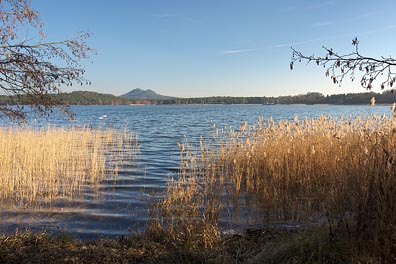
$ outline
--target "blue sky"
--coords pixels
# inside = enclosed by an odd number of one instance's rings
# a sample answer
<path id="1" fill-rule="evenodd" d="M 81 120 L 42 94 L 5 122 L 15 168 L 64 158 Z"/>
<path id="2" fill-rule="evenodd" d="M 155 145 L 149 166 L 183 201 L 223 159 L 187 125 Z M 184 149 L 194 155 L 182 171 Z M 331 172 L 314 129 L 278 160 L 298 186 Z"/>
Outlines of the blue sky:
<path id="1" fill-rule="evenodd" d="M 89 43 L 99 53 L 93 57 L 93 64 L 85 62 L 86 77 L 92 82 L 92 86 L 85 86 L 80 89 L 120 95 L 136 88 L 151 89 L 161 94 L 183 97 L 222 96 L 268 96 L 291 95 L 315 91 L 327 94 L 350 92 L 364 92 L 356 83 L 345 82 L 342 87 L 335 86 L 325 76 L 323 70 L 313 65 L 297 64 L 294 71 L 289 70 L 291 46 L 308 54 L 323 54 L 321 47 L 325 45 L 341 52 L 352 51 L 351 39 L 357 36 L 360 40 L 360 51 L 368 55 L 377 56 L 396 55 L 396 22 L 394 18 L 395 0 L 374 1 L 308 0 L 295 1 L 289 0 L 270 1 L 258 0 L 201 0 L 197 1 L 175 0 L 123 0 L 105 1 L 97 0 L 33 1 L 33 7 L 40 12 L 48 39 L 64 39 L 74 37 L 79 30 L 93 33 Z"/>

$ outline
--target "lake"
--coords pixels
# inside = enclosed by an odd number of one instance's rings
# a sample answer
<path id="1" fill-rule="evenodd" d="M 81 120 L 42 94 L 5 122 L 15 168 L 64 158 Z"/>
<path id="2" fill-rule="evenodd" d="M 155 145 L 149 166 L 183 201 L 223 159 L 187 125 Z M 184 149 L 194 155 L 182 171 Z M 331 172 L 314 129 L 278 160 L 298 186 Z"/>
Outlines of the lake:
<path id="1" fill-rule="evenodd" d="M 250 124 L 256 123 L 258 116 L 267 119 L 271 117 L 276 121 L 288 119 L 292 120 L 296 114 L 301 119 L 305 117 L 316 118 L 321 114 L 346 117 L 372 113 L 380 114 L 385 113 L 390 114 L 390 106 L 340 106 L 318 105 L 314 106 L 298 105 L 177 105 L 163 106 L 150 105 L 146 106 L 73 106 L 71 110 L 77 114 L 74 121 L 67 121 L 63 118 L 52 118 L 48 120 L 39 120 L 29 122 L 27 126 L 46 126 L 50 124 L 56 126 L 83 126 L 103 129 L 107 128 L 126 129 L 137 134 L 140 147 L 139 152 L 128 165 L 120 169 L 117 179 L 111 177 L 100 182 L 98 195 L 92 195 L 88 187 L 86 194 L 81 198 L 70 203 L 59 203 L 49 208 L 45 207 L 30 209 L 26 208 L 22 209 L 14 206 L 3 206 L 0 212 L 0 231 L 8 233 L 23 228 L 28 228 L 36 231 L 44 229 L 53 232 L 63 231 L 84 239 L 89 239 L 104 236 L 115 236 L 126 235 L 132 231 L 141 231 L 149 218 L 148 211 L 148 204 L 159 197 L 162 191 L 166 188 L 167 180 L 171 177 L 177 177 L 179 158 L 179 150 L 177 143 L 187 141 L 193 144 L 198 141 L 200 136 L 206 137 L 216 128 L 238 128 L 242 122 L 246 120 Z"/>

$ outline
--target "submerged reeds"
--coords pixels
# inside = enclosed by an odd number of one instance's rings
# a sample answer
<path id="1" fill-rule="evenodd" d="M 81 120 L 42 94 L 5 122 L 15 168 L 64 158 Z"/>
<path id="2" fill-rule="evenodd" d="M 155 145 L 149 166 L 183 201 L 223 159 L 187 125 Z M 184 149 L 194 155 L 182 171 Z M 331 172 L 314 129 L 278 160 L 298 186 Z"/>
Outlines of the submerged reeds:
<path id="1" fill-rule="evenodd" d="M 259 118 L 256 124 L 249 126 L 245 121 L 238 130 L 215 131 L 213 137 L 208 144 L 201 143 L 197 152 L 191 151 L 191 147 L 186 144 L 181 145 L 181 164 L 179 178 L 170 182 L 166 196 L 157 206 L 157 225 L 173 234 L 174 238 L 195 247 L 202 246 L 209 247 L 214 245 L 221 233 L 220 223 L 230 223 L 232 218 L 245 227 L 256 224 L 266 226 L 270 224 L 296 222 L 308 225 L 322 224 L 328 228 L 330 240 L 341 229 L 346 230 L 358 257 L 373 256 L 382 262 L 396 258 L 396 121 L 393 117 L 372 116 L 351 118 L 324 116 L 319 118 L 276 122 Z"/>
<path id="2" fill-rule="evenodd" d="M 95 185 L 108 174 L 118 174 L 118 167 L 122 164 L 122 160 L 119 156 L 124 154 L 124 158 L 132 154 L 137 147 L 136 137 L 131 133 L 126 131 L 104 130 L 96 130 L 88 128 L 64 128 L 48 127 L 39 129 L 27 128 L 0 128 L 0 199 L 2 203 L 11 203 L 18 206 L 31 205 L 40 200 L 50 201 L 54 198 L 62 198 L 71 199 L 78 194 L 86 185 Z"/>

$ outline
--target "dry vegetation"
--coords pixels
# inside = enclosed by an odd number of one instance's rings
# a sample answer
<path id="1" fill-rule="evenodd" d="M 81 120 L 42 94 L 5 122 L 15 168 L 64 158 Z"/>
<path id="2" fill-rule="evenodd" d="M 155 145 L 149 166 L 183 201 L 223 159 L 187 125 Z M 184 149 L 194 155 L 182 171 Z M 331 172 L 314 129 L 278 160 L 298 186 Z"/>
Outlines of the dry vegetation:
<path id="1" fill-rule="evenodd" d="M 393 117 L 368 116 L 370 117 L 345 118 L 341 117 L 336 119 L 329 116 L 322 116 L 318 119 L 310 119 L 275 122 L 271 119 L 265 120 L 259 118 L 257 123 L 251 126 L 244 122 L 238 131 L 215 130 L 210 142 L 207 146 L 201 141 L 199 150 L 195 153 L 187 143 L 181 145 L 181 166 L 179 178 L 170 182 L 165 200 L 158 203 L 153 213 L 156 220 L 151 225 L 152 230 L 163 230 L 187 249 L 212 248 L 217 246 L 223 230 L 220 223 L 230 222 L 232 218 L 247 228 L 253 224 L 260 224 L 262 228 L 275 225 L 282 229 L 291 223 L 298 223 L 306 228 L 317 226 L 325 229 L 328 235 L 327 240 L 331 242 L 343 238 L 351 249 L 348 256 L 342 256 L 338 260 L 358 262 L 363 261 L 395 262 L 396 256 L 396 121 Z"/>
<path id="2" fill-rule="evenodd" d="M 84 243 L 71 239 L 53 239 L 44 234 L 16 234 L 0 238 L 1 260 L 12 263 L 47 260 L 52 258 L 56 262 L 84 263 L 143 262 L 174 263 L 179 262 L 246 263 L 347 263 L 351 262 L 394 263 L 396 256 L 396 118 L 370 115 L 366 117 L 351 118 L 323 116 L 319 118 L 276 122 L 259 118 L 256 124 L 250 126 L 244 121 L 238 130 L 215 129 L 206 142 L 203 138 L 195 148 L 186 142 L 180 144 L 180 171 L 177 179 L 171 180 L 164 198 L 151 209 L 153 220 L 148 226 L 144 235 L 132 236 L 118 240 L 107 240 Z M 124 133 L 117 134 L 113 131 L 69 130 L 51 128 L 40 131 L 3 130 L 0 136 L 2 161 L 6 159 L 4 148 L 13 153 L 1 167 L 19 169 L 14 174 L 5 171 L 1 174 L 15 176 L 1 179 L 2 186 L 11 186 L 8 192 L 2 191 L 3 199 L 16 199 L 20 201 L 29 201 L 45 192 L 51 195 L 72 195 L 85 183 L 95 183 L 108 168 L 117 171 L 116 167 L 108 167 L 111 162 L 104 161 L 106 154 L 118 149 L 131 139 Z M 244 232 L 226 236 L 224 231 L 244 227 Z M 37 164 L 52 165 L 37 170 Z M 23 148 L 31 149 L 27 156 L 18 156 L 27 151 Z M 77 183 L 74 189 L 69 189 L 71 183 Z M 12 188 L 17 188 L 21 191 L 13 193 Z M 45 151 L 38 148 L 45 144 Z M 30 168 L 24 173 L 22 167 Z M 54 162 L 48 160 L 57 157 Z"/>
<path id="3" fill-rule="evenodd" d="M 17 232 L 11 236 L 0 236 L 0 263 L 128 263 L 275 263 L 340 263 L 340 257 L 347 249 L 345 243 L 335 242 L 330 243 L 326 237 L 326 233 L 320 230 L 313 230 L 302 233 L 298 232 L 274 232 L 274 230 L 263 230 L 253 234 L 243 234 L 225 238 L 213 248 L 204 248 L 190 249 L 182 247 L 164 233 L 160 236 L 134 235 L 117 239 L 103 239 L 87 242 L 82 242 L 63 234 L 58 237 L 52 237 L 45 233 Z"/>
<path id="4" fill-rule="evenodd" d="M 49 127 L 40 129 L 24 128 L 0 128 L 0 202 L 5 203 L 11 203 L 18 206 L 30 206 L 40 200 L 50 201 L 54 198 L 62 198 L 71 199 L 75 196 L 87 185 L 95 185 L 108 173 L 116 175 L 122 162 L 122 157 L 130 156 L 137 147 L 137 142 L 134 135 L 126 131 L 119 132 L 112 130 L 103 131 L 84 128 L 62 128 Z"/>

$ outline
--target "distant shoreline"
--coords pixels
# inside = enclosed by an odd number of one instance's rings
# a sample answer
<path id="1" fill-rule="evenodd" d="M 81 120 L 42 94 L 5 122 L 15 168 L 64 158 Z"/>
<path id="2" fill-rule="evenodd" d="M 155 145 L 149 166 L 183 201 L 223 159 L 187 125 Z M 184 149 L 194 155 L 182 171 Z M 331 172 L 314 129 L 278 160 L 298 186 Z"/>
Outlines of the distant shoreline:
<path id="1" fill-rule="evenodd" d="M 76 92 L 57 94 L 52 95 L 56 101 L 61 101 L 67 105 L 130 105 L 134 106 L 149 105 L 369 105 L 371 98 L 375 98 L 377 105 L 390 105 L 396 102 L 396 94 L 389 92 L 385 92 L 380 94 L 371 92 L 370 93 L 338 94 L 326 96 L 320 93 L 310 93 L 292 96 L 266 97 L 242 97 L 218 96 L 195 98 L 174 98 L 170 99 L 130 98 L 88 91 L 74 91 Z M 30 105 L 30 99 L 26 97 L 21 97 L 17 98 L 4 95 L 0 95 L 0 105 Z"/>
<path id="2" fill-rule="evenodd" d="M 270 105 L 262 104 L 158 104 L 152 103 L 154 104 L 72 104 L 69 106 L 211 106 L 209 105 L 218 106 L 232 106 L 230 105 L 239 106 L 249 105 L 254 106 L 307 106 L 371 106 L 368 104 L 274 104 Z M 387 103 L 383 103 L 381 104 L 376 104 L 371 107 L 382 106 L 388 106 L 392 105 Z"/>

